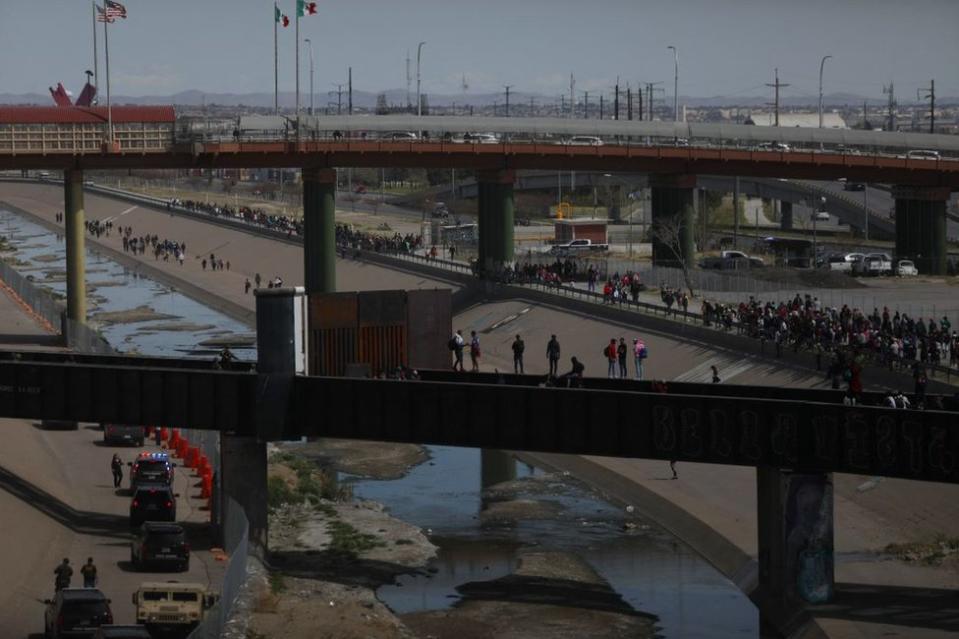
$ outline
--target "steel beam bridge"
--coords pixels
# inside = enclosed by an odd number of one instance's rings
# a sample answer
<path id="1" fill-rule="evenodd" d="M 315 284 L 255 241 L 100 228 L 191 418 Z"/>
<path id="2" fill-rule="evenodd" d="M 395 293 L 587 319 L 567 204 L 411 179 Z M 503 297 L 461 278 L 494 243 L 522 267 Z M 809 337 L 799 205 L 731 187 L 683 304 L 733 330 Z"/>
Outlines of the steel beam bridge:
<path id="1" fill-rule="evenodd" d="M 838 392 L 703 385 L 669 384 L 667 393 L 653 392 L 643 383 L 612 384 L 606 380 L 586 380 L 583 389 L 541 387 L 536 377 L 427 373 L 422 381 L 404 381 L 272 375 L 243 371 L 204 370 L 160 358 L 100 357 L 3 353 L 0 359 L 0 413 L 1 417 L 174 426 L 276 440 L 312 436 L 542 452 L 684 461 L 787 469 L 798 472 L 845 472 L 959 484 L 959 423 L 954 412 L 901 410 L 841 404 Z"/>

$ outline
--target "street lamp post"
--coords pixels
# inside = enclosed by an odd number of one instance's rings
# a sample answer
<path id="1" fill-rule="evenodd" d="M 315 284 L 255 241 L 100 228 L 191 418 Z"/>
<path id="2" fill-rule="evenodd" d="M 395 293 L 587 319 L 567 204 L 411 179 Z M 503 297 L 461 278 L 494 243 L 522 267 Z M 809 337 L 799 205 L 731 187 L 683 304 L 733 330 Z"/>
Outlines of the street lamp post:
<path id="1" fill-rule="evenodd" d="M 815 269 L 817 265 L 817 255 L 818 257 L 817 248 L 817 211 L 813 210 L 813 246 L 812 267 Z M 826 196 L 821 196 L 820 201 L 821 205 L 820 210 L 825 212 L 827 199 Z"/>
<path id="2" fill-rule="evenodd" d="M 423 46 L 427 42 L 419 42 L 417 49 L 417 64 L 416 68 L 417 78 L 417 115 L 421 117 L 422 113 L 421 86 L 421 51 Z"/>
<path id="3" fill-rule="evenodd" d="M 819 76 L 819 97 L 818 114 L 819 128 L 823 128 L 823 74 L 824 64 L 826 60 L 833 57 L 830 55 L 826 55 L 821 60 Z"/>
<path id="4" fill-rule="evenodd" d="M 309 45 L 310 73 L 310 107 L 309 114 L 314 116 L 314 60 L 313 49 L 311 39 L 307 38 L 303 41 Z"/>
<path id="5" fill-rule="evenodd" d="M 679 122 L 678 92 L 678 72 L 679 68 L 678 51 L 675 46 L 670 45 L 667 48 L 672 50 L 674 54 L 674 121 Z"/>

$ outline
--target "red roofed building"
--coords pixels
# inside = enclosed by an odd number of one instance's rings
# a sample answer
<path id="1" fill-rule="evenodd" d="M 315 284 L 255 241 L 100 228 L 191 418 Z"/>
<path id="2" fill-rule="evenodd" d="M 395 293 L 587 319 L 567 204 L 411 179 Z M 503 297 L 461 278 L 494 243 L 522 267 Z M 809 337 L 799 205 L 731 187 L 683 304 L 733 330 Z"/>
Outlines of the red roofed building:
<path id="1" fill-rule="evenodd" d="M 106 107 L 0 107 L 0 152 L 27 153 L 71 153 L 100 152 L 108 136 L 108 113 Z M 117 106 L 112 108 L 113 138 L 121 151 L 167 151 L 173 142 L 175 114 L 173 106 Z"/>

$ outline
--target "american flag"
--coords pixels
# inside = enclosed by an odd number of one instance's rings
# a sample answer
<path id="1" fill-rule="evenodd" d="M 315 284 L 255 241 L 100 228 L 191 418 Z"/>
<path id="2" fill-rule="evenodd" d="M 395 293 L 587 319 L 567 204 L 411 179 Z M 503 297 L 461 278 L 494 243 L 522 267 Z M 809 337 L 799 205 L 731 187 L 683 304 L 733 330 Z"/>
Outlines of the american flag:
<path id="1" fill-rule="evenodd" d="M 118 2 L 110 0 L 105 0 L 105 12 L 108 18 L 114 19 L 119 18 L 127 19 L 127 14 L 125 6 Z"/>
<path id="2" fill-rule="evenodd" d="M 97 22 L 111 23 L 115 21 L 104 9 L 99 6 L 96 6 L 97 12 Z"/>

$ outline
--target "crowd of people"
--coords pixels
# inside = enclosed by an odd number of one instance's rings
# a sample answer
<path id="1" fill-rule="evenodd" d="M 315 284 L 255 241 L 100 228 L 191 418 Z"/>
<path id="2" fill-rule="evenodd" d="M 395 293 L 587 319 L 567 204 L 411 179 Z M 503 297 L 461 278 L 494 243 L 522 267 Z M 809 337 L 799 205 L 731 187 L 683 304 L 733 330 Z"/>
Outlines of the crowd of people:
<path id="1" fill-rule="evenodd" d="M 356 251 L 363 250 L 377 252 L 397 252 L 410 253 L 423 248 L 423 236 L 411 233 L 404 234 L 396 233 L 392 235 L 377 234 L 359 230 L 352 225 L 338 224 L 335 227 L 335 239 L 337 246 L 344 250 L 349 249 Z"/>
<path id="2" fill-rule="evenodd" d="M 702 303 L 702 317 L 705 325 L 717 325 L 728 331 L 735 327 L 740 333 L 773 342 L 779 354 L 785 348 L 812 350 L 819 353 L 850 349 L 869 354 L 880 364 L 894 370 L 905 370 L 917 365 L 959 367 L 959 335 L 945 315 L 937 321 L 932 318 L 912 318 L 907 314 L 884 307 L 881 311 L 875 307 L 870 314 L 844 304 L 841 308 L 825 307 L 817 297 L 797 294 L 790 300 L 764 302 L 753 297 L 738 304 L 712 302 L 707 300 Z"/>
<path id="3" fill-rule="evenodd" d="M 262 209 L 245 206 L 234 207 L 214 203 L 189 200 L 183 200 L 174 198 L 168 202 L 168 208 L 176 207 L 217 217 L 227 217 L 242 220 L 250 224 L 291 235 L 303 235 L 303 224 L 302 219 L 281 215 L 271 214 Z"/>

